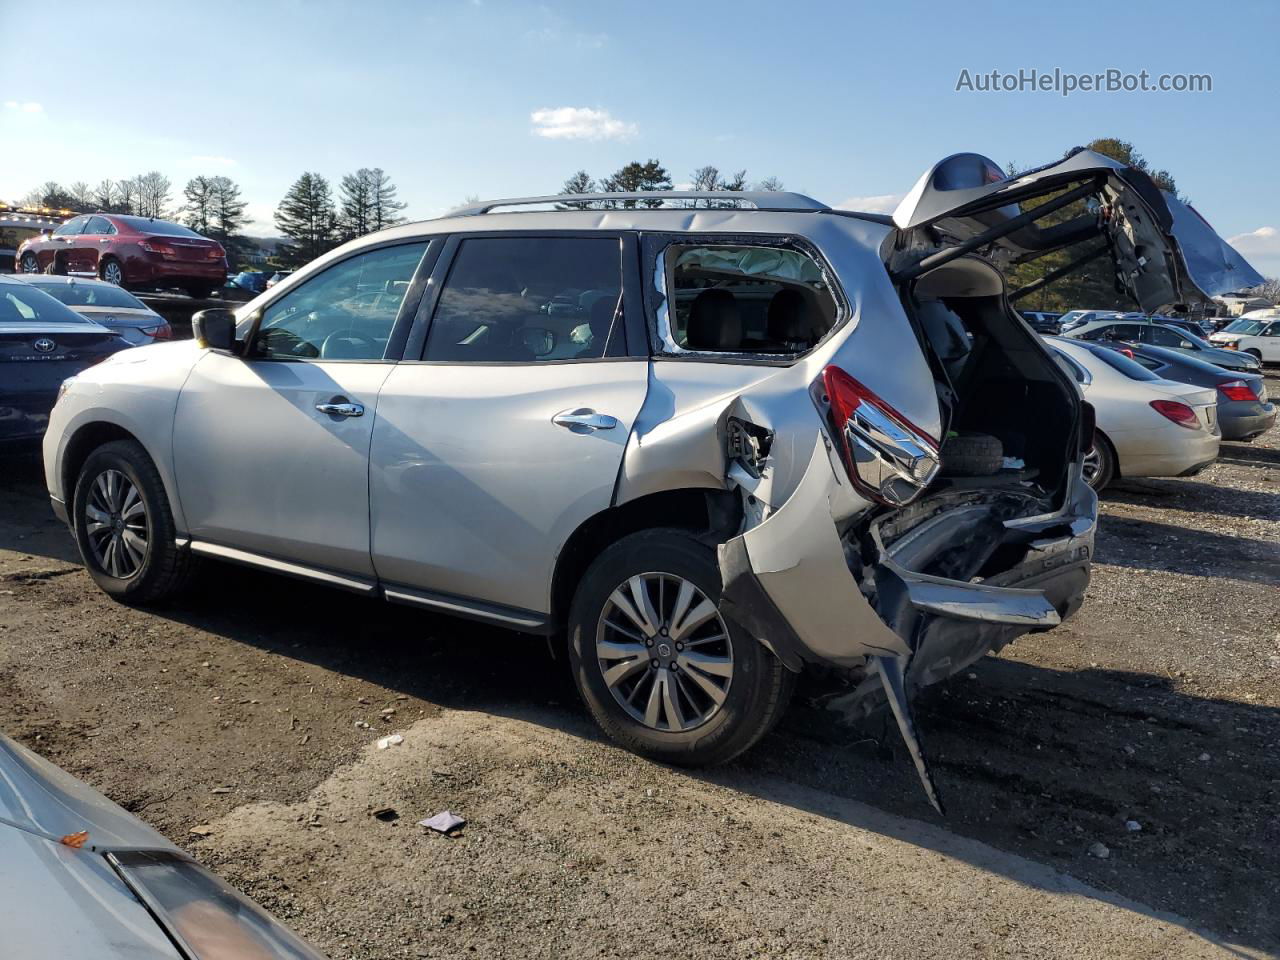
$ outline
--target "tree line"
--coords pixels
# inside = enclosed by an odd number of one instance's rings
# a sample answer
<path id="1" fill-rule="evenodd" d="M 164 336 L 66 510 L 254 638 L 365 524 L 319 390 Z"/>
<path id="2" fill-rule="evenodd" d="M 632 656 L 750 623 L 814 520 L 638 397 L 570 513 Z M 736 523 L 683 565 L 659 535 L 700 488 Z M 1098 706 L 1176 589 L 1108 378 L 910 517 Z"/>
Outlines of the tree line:
<path id="1" fill-rule="evenodd" d="M 563 183 L 560 194 L 580 194 L 626 192 L 669 191 L 674 189 L 670 175 L 657 159 L 629 162 L 613 173 L 596 180 L 585 170 L 579 170 Z M 782 181 L 773 175 L 749 185 L 745 168 L 728 175 L 712 164 L 695 169 L 690 176 L 690 189 L 694 191 L 779 191 L 784 189 Z M 618 201 L 624 207 L 644 206 L 653 207 L 661 206 L 664 201 L 656 198 L 652 200 Z M 613 201 L 582 202 L 576 206 L 613 206 Z M 713 207 L 720 205 L 717 200 L 688 201 L 689 205 L 702 204 Z"/>

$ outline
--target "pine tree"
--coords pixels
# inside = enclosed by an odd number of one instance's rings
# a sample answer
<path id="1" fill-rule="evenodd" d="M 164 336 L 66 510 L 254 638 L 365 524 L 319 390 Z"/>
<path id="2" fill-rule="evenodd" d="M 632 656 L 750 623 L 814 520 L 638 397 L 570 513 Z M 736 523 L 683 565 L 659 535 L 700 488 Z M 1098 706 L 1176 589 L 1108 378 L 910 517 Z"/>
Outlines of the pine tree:
<path id="1" fill-rule="evenodd" d="M 197 176 L 188 181 L 184 189 L 185 204 L 183 222 L 194 231 L 203 235 L 209 235 L 211 223 L 212 187 L 210 178 L 203 176 Z"/>
<path id="2" fill-rule="evenodd" d="M 240 199 L 240 189 L 234 181 L 225 176 L 216 176 L 210 179 L 210 229 L 213 236 L 226 246 L 235 242 L 244 226 L 246 203 Z"/>
<path id="3" fill-rule="evenodd" d="M 602 181 L 602 189 L 607 192 L 669 191 L 672 187 L 672 182 L 667 172 L 656 159 L 651 159 L 644 163 L 633 161 Z M 663 201 L 659 199 L 639 201 L 642 205 L 650 207 L 660 207 Z M 623 201 L 623 207 L 635 207 L 636 200 Z"/>
<path id="4" fill-rule="evenodd" d="M 407 203 L 397 200 L 397 189 L 385 172 L 380 167 L 367 170 L 367 179 L 370 202 L 369 227 L 372 232 L 397 223 L 403 222 L 405 218 L 399 213 L 407 207 Z"/>
<path id="5" fill-rule="evenodd" d="M 336 215 L 329 183 L 320 174 L 305 172 L 289 189 L 274 214 L 275 223 L 289 243 L 281 249 L 280 256 L 295 265 L 306 263 L 334 246 Z"/>
<path id="6" fill-rule="evenodd" d="M 372 171 L 368 168 L 361 168 L 353 174 L 348 174 L 343 177 L 339 187 L 339 199 L 338 232 L 343 240 L 349 240 L 371 232 L 371 218 L 373 205 L 372 188 Z"/>

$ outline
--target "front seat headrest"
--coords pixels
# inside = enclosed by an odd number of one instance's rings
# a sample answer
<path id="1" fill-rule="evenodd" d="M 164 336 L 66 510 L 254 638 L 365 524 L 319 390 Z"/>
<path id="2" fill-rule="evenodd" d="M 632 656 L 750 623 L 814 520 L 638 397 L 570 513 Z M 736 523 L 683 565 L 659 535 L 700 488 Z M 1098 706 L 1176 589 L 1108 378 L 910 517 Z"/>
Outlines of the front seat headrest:
<path id="1" fill-rule="evenodd" d="M 735 351 L 741 348 L 744 333 L 743 324 L 736 299 L 729 291 L 721 289 L 707 289 L 699 293 L 691 306 L 685 343 L 689 349 L 700 350 Z"/>

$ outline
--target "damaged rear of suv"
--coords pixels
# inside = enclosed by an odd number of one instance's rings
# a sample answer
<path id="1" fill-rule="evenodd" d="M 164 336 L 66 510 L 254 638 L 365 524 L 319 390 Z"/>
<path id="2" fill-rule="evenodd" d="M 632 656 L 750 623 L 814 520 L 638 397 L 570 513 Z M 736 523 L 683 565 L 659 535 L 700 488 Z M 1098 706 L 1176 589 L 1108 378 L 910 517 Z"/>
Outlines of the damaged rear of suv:
<path id="1" fill-rule="evenodd" d="M 888 703 L 933 801 L 937 802 L 910 717 L 913 694 L 1030 631 L 1052 628 L 1080 607 L 1088 579 L 1098 501 L 1080 474 L 1094 422 L 1075 382 L 1013 309 L 1001 267 L 1073 245 L 1091 246 L 1074 264 L 1111 256 L 1118 284 L 1149 312 L 1261 280 L 1196 214 L 1135 170 L 1087 152 L 1012 179 L 980 155 L 957 154 L 929 170 L 892 218 L 836 211 L 800 194 L 735 192 L 579 195 L 477 204 L 436 220 L 396 226 L 337 248 L 238 310 L 197 314 L 194 341 L 128 351 L 127 363 L 103 363 L 65 385 L 45 438 L 46 475 L 55 511 L 69 521 L 90 575 L 115 598 L 142 603 L 170 598 L 203 555 L 534 633 L 567 635 L 570 665 L 585 702 L 604 730 L 627 747 L 671 763 L 722 763 L 752 746 L 783 713 L 796 676 L 808 666 L 836 672 L 849 683 L 839 705 L 855 718 Z"/>

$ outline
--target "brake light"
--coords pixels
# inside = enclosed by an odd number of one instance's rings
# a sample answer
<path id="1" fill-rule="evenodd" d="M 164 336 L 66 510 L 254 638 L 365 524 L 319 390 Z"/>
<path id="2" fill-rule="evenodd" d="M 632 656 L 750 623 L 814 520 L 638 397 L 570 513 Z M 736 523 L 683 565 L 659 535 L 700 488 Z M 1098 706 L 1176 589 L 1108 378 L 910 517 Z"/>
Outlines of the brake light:
<path id="1" fill-rule="evenodd" d="M 1257 399 L 1253 390 L 1245 381 L 1239 380 L 1218 385 L 1217 389 L 1227 400 L 1236 401 L 1252 401 Z"/>
<path id="2" fill-rule="evenodd" d="M 1132 349 L 1126 347 L 1118 348 L 1118 352 L 1130 359 L 1136 358 Z"/>
<path id="3" fill-rule="evenodd" d="M 216 243 L 208 249 L 207 255 L 207 259 L 214 260 L 223 259 L 225 256 L 225 249 L 220 245 Z"/>
<path id="4" fill-rule="evenodd" d="M 147 252 L 160 254 L 164 260 L 173 260 L 177 258 L 176 252 L 171 245 L 154 239 L 144 240 L 139 242 L 139 247 Z"/>
<path id="5" fill-rule="evenodd" d="M 172 328 L 167 321 L 153 327 L 142 328 L 142 333 L 157 340 L 169 340 L 173 338 Z"/>
<path id="6" fill-rule="evenodd" d="M 822 398 L 829 406 L 833 433 L 837 436 L 846 470 L 855 487 L 875 502 L 900 507 L 918 497 L 939 472 L 941 460 L 938 442 L 867 387 L 838 366 L 830 365 L 822 373 Z"/>
<path id="7" fill-rule="evenodd" d="M 1153 400 L 1149 404 L 1154 410 L 1169 420 L 1183 427 L 1191 429 L 1197 429 L 1201 426 L 1195 412 L 1189 405 L 1180 402 L 1165 400 Z"/>

